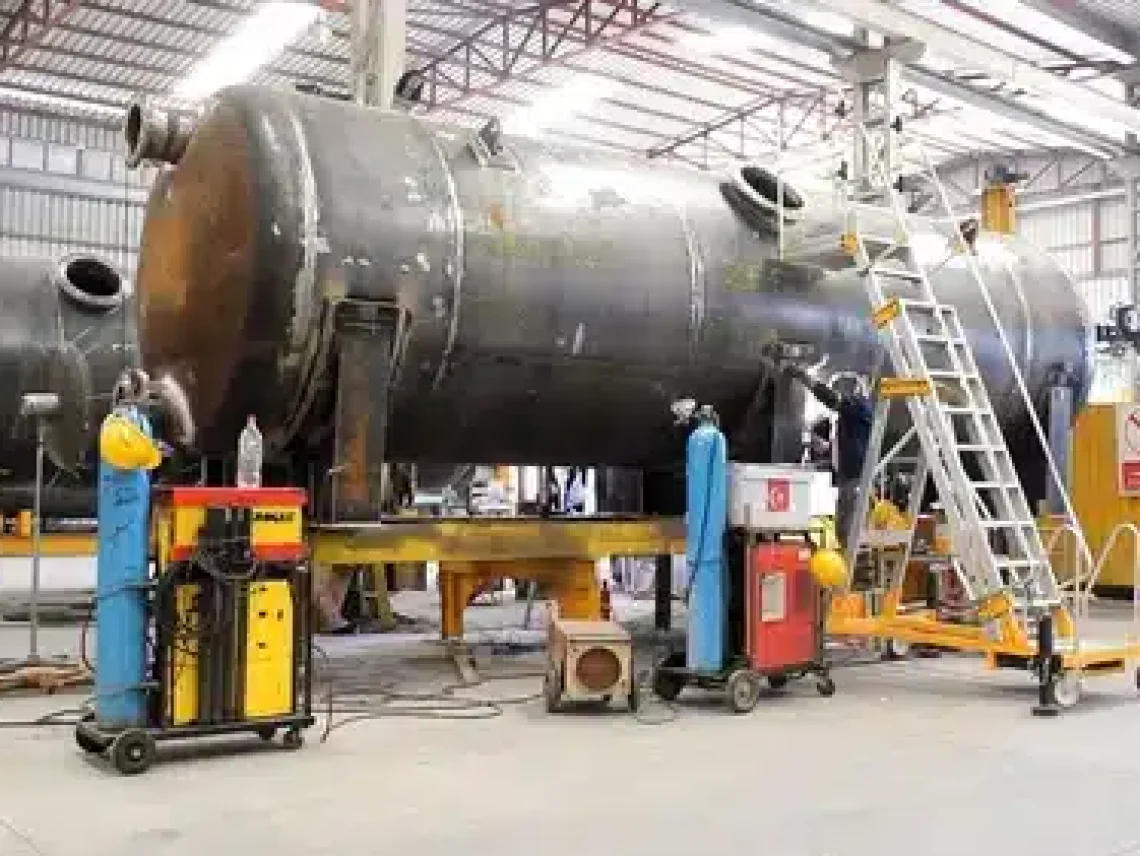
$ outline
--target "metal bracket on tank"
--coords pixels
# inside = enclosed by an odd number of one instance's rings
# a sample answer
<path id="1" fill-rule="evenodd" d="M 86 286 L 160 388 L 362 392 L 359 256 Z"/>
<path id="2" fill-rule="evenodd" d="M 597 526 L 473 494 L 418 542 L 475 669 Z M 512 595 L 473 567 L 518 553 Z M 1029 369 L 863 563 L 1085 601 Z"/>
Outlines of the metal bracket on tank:
<path id="1" fill-rule="evenodd" d="M 498 119 L 492 118 L 469 140 L 468 147 L 481 167 L 517 171 L 521 168 L 512 151 L 504 144 L 502 137 L 502 129 Z"/>

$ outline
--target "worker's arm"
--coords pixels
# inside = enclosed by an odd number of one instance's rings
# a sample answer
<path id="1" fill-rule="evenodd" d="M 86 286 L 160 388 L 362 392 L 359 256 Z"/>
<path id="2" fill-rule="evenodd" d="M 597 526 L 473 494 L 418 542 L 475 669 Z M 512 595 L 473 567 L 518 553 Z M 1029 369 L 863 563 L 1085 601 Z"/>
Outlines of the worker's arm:
<path id="1" fill-rule="evenodd" d="M 816 397 L 819 402 L 830 410 L 835 411 L 839 409 L 842 403 L 842 397 L 825 384 L 814 378 L 799 367 L 793 364 L 785 364 L 784 370 L 804 386 Z"/>
<path id="2" fill-rule="evenodd" d="M 772 374 L 787 373 L 808 389 L 824 406 L 833 411 L 838 410 L 843 399 L 829 387 L 814 378 L 792 361 L 780 359 L 773 354 L 762 354 L 761 361 Z"/>

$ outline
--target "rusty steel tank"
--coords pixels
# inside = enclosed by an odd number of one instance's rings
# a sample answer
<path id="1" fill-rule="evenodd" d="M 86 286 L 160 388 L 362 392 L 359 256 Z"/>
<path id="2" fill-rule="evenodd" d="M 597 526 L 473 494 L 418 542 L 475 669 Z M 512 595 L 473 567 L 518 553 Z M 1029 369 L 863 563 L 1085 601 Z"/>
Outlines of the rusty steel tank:
<path id="1" fill-rule="evenodd" d="M 0 260 L 0 501 L 0 512 L 9 513 L 32 506 L 35 468 L 36 424 L 21 414 L 21 398 L 28 393 L 55 393 L 60 399 L 59 413 L 46 420 L 45 450 L 48 466 L 44 500 L 45 513 L 52 516 L 89 514 L 93 508 L 93 455 L 95 432 L 109 406 L 111 389 L 123 368 L 137 364 L 136 321 L 122 275 L 108 262 L 92 255 L 70 255 L 61 259 L 11 258 Z"/>
<path id="2" fill-rule="evenodd" d="M 779 188 L 794 255 L 778 259 L 771 174 L 754 166 L 724 177 L 500 134 L 493 123 L 479 132 L 427 123 L 413 116 L 285 90 L 240 86 L 222 92 L 195 125 L 153 118 L 139 105 L 128 116 L 127 135 L 134 159 L 168 161 L 148 204 L 138 273 L 141 350 L 147 370 L 172 373 L 185 387 L 205 450 L 229 453 L 248 413 L 256 414 L 271 447 L 279 449 L 331 428 L 337 360 L 328 347 L 334 306 L 355 299 L 391 302 L 407 311 L 391 391 L 386 453 L 393 460 L 427 462 L 510 462 L 648 466 L 674 459 L 679 452 L 669 404 L 682 396 L 713 404 L 728 427 L 743 419 L 757 396 L 761 350 L 772 340 L 809 344 L 830 370 L 870 371 L 876 346 L 863 282 L 811 242 L 825 232 L 832 250 L 840 232 L 839 220 L 792 187 Z M 1072 281 L 1050 257 L 1018 239 L 980 238 L 978 258 L 1029 387 L 1042 406 L 1056 370 L 1065 368 L 1082 402 L 1091 383 L 1091 323 Z M 962 258 L 950 258 L 932 274 L 937 290 L 961 312 L 1006 432 L 1023 435 L 1028 419 L 994 326 Z M 951 238 L 932 225 L 926 238 L 949 248 Z"/>

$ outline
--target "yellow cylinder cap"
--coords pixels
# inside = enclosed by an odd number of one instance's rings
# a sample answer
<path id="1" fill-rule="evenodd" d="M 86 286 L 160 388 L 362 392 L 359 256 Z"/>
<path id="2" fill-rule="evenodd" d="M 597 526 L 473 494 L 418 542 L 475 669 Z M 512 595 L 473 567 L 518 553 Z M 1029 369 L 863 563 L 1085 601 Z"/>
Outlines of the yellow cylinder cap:
<path id="1" fill-rule="evenodd" d="M 161 462 L 161 453 L 157 445 L 137 425 L 121 415 L 113 414 L 104 419 L 99 438 L 99 450 L 102 460 L 120 470 L 154 470 Z"/>
<path id="2" fill-rule="evenodd" d="M 844 557 L 838 551 L 827 549 L 821 549 L 814 552 L 809 561 L 809 571 L 821 587 L 828 588 L 837 588 L 845 584 L 847 577 L 847 567 Z"/>

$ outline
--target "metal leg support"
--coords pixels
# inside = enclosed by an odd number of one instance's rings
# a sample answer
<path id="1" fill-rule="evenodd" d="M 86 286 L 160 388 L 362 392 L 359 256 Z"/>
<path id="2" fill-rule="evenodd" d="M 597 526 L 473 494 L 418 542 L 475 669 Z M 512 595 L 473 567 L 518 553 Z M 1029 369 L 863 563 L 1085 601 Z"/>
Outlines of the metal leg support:
<path id="1" fill-rule="evenodd" d="M 1038 702 L 1032 709 L 1033 715 L 1041 717 L 1055 717 L 1061 712 L 1055 697 L 1054 686 L 1055 680 L 1060 671 L 1058 659 L 1055 653 L 1054 624 L 1052 613 L 1047 612 L 1038 619 L 1038 652 L 1036 665 L 1039 683 L 1039 693 Z"/>

